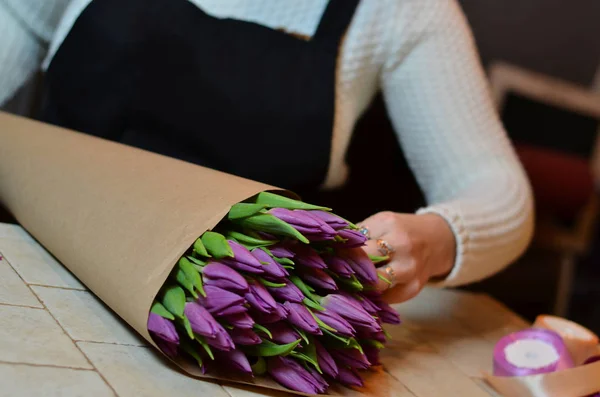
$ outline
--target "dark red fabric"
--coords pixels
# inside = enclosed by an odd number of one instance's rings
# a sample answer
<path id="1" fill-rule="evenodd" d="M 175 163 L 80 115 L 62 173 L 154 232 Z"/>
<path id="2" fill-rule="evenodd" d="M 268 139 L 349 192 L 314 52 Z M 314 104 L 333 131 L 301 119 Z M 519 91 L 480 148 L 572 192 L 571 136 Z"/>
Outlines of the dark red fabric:
<path id="1" fill-rule="evenodd" d="M 565 219 L 571 220 L 581 211 L 594 193 L 594 182 L 589 162 L 584 158 L 550 149 L 524 145 L 516 145 L 516 149 L 530 179 L 534 193 L 537 209 L 540 213 L 552 215 Z"/>

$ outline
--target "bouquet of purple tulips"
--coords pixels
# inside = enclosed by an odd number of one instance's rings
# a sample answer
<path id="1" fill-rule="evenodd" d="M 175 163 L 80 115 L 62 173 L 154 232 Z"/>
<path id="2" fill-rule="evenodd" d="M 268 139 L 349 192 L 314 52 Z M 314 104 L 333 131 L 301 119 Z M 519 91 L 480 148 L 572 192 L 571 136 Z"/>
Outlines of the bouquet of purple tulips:
<path id="1" fill-rule="evenodd" d="M 328 209 L 263 191 L 250 201 L 234 205 L 223 220 L 211 231 L 205 232 L 179 261 L 155 300 L 148 319 L 148 329 L 156 345 L 169 357 L 186 357 L 197 362 L 203 372 L 223 368 L 234 369 L 242 376 L 268 375 L 286 388 L 310 394 L 326 393 L 330 381 L 334 380 L 348 386 L 363 386 L 359 371 L 379 364 L 379 349 L 384 347 L 387 338 L 381 323 L 399 324 L 398 313 L 383 301 L 374 287 L 380 278 L 373 263 L 387 258 L 370 258 L 361 248 L 366 239 L 351 223 L 331 213 Z"/>

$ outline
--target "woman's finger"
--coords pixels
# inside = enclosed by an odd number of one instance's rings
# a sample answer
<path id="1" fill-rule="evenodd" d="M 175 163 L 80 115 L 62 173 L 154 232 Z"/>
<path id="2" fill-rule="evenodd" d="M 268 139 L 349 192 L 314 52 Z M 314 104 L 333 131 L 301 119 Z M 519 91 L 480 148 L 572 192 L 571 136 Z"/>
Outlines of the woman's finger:
<path id="1" fill-rule="evenodd" d="M 386 302 L 391 304 L 400 303 L 411 299 L 418 295 L 422 288 L 420 281 L 418 279 L 414 279 L 414 280 L 407 284 L 397 286 L 387 291 L 383 294 L 383 298 Z"/>
<path id="2" fill-rule="evenodd" d="M 375 240 L 381 238 L 385 234 L 393 230 L 393 225 L 395 221 L 395 214 L 391 212 L 380 212 L 370 217 L 359 223 L 359 227 L 366 227 L 368 230 L 368 238 Z"/>
<path id="3" fill-rule="evenodd" d="M 377 269 L 378 273 L 389 281 L 389 283 L 380 279 L 376 287 L 379 291 L 384 292 L 391 290 L 410 283 L 416 278 L 416 267 L 412 258 L 406 257 L 400 257 Z"/>

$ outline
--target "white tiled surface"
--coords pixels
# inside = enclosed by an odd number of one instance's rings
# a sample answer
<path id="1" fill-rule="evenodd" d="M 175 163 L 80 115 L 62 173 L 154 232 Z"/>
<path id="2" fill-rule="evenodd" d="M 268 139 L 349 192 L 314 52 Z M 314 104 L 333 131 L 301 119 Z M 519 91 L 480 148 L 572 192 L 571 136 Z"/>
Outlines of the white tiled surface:
<path id="1" fill-rule="evenodd" d="M 177 397 L 181 396 L 250 397 L 264 396 L 281 397 L 290 394 L 243 386 L 221 385 L 187 376 L 175 369 L 152 349 L 126 324 L 92 294 L 69 272 L 18 226 L 0 224 L 0 396 L 52 396 L 71 397 L 104 396 Z M 405 325 L 388 329 L 394 338 L 382 358 L 385 370 L 381 369 L 367 377 L 365 390 L 352 390 L 337 386 L 331 388 L 332 394 L 348 396 L 423 397 L 440 395 L 474 397 L 493 395 L 477 377 L 478 370 L 488 370 L 494 341 L 505 332 L 527 326 L 524 322 L 494 301 L 484 296 L 447 291 L 425 290 L 419 297 L 398 307 L 405 320 Z"/>

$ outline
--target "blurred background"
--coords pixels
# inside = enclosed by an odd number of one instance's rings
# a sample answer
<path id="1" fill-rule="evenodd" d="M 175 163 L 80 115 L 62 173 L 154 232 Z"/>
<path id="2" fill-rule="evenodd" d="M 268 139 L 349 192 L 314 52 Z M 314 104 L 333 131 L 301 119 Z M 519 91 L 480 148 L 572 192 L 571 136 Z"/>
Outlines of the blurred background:
<path id="1" fill-rule="evenodd" d="M 553 313 L 570 318 L 600 333 L 600 229 L 596 227 L 598 210 L 597 199 L 600 176 L 600 154 L 597 143 L 600 123 L 600 0 L 461 0 L 461 4 L 470 22 L 500 115 L 532 182 L 536 199 L 537 225 L 534 242 L 524 257 L 500 274 L 466 289 L 489 293 L 529 320 L 542 313 Z M 350 182 L 339 191 L 315 194 L 302 194 L 304 199 L 334 207 L 339 214 L 357 221 L 379 210 L 413 211 L 423 204 L 423 197 L 412 176 L 407 174 L 405 162 L 386 114 L 382 100 L 379 96 L 359 123 L 348 156 L 351 172 Z M 15 96 L 2 106 L 5 111 L 29 116 L 36 105 L 36 90 L 41 76 L 35 74 L 27 86 L 21 88 Z M 402 186 L 390 185 L 388 181 L 398 178 L 400 173 L 411 182 Z M 0 208 L 0 221 L 15 221 Z M 377 174 L 363 164 L 378 163 Z"/>

